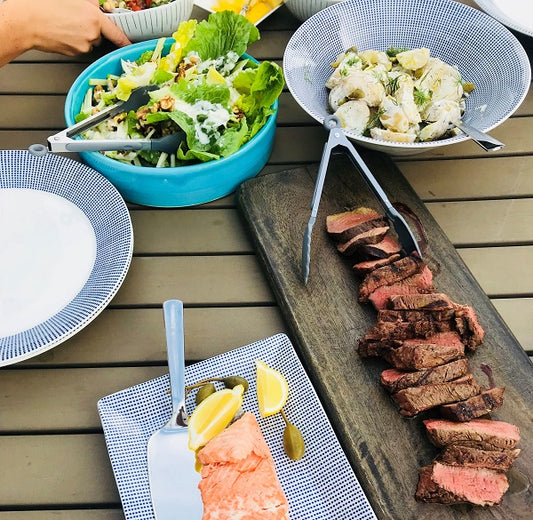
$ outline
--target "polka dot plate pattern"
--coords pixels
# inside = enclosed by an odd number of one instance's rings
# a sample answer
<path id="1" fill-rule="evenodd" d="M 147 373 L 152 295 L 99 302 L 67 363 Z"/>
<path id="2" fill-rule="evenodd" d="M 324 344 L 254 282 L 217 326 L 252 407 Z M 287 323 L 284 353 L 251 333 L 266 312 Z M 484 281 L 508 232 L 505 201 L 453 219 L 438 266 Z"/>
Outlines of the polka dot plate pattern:
<path id="1" fill-rule="evenodd" d="M 85 284 L 70 302 L 49 318 L 28 329 L 0 337 L 0 366 L 15 363 L 42 353 L 58 345 L 78 332 L 98 316 L 119 289 L 129 269 L 133 250 L 133 230 L 127 206 L 115 187 L 104 177 L 96 171 L 81 163 L 68 158 L 51 154 L 39 158 L 21 150 L 0 150 L 0 190 L 19 189 L 45 192 L 62 198 L 79 208 L 93 228 L 96 247 L 95 259 Z M 2 305 L 8 305 L 10 301 L 4 301 L 0 291 L 0 320 Z M 0 226 L 9 226 L 10 222 L 0 221 Z"/>
<path id="2" fill-rule="evenodd" d="M 186 384 L 192 384 L 206 378 L 240 375 L 248 380 L 249 388 L 244 397 L 243 409 L 255 414 L 274 458 L 279 479 L 289 502 L 291 520 L 370 520 L 376 517 L 335 435 L 316 393 L 287 336 L 280 334 L 186 367 Z M 110 458 L 125 514 L 127 520 L 153 520 L 147 468 L 147 443 L 152 433 L 164 425 L 172 413 L 169 389 L 169 377 L 165 375 L 103 398 L 97 403 Z M 300 461 L 291 461 L 284 453 L 282 443 L 284 423 L 280 413 L 264 419 L 260 417 L 256 401 L 255 359 L 260 359 L 286 376 L 290 389 L 289 397 L 284 409 L 289 420 L 301 430 L 306 443 L 306 452 Z M 195 392 L 191 391 L 187 399 L 188 412 L 193 410 Z"/>

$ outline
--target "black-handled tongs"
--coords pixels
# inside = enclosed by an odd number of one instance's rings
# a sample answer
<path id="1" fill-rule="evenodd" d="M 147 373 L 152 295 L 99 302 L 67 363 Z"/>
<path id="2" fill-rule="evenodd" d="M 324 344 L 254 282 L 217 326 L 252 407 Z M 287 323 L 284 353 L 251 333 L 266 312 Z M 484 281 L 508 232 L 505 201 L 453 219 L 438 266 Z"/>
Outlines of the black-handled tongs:
<path id="1" fill-rule="evenodd" d="M 422 257 L 417 241 L 405 220 L 393 206 L 387 196 L 354 147 L 345 135 L 338 117 L 334 116 L 327 116 L 324 121 L 323 125 L 329 132 L 329 136 L 324 148 L 319 168 L 311 205 L 311 215 L 304 236 L 302 250 L 302 272 L 304 281 L 307 285 L 309 274 L 312 230 L 317 217 L 318 209 L 331 153 L 337 146 L 341 146 L 349 152 L 349 157 L 352 162 L 361 173 L 373 193 L 383 206 L 386 215 L 394 227 L 397 234 L 404 253 L 408 255 L 416 251 Z"/>
<path id="2" fill-rule="evenodd" d="M 99 140 L 73 139 L 106 120 L 124 112 L 137 109 L 150 101 L 149 92 L 159 88 L 156 84 L 134 88 L 126 101 L 120 101 L 81 121 L 49 137 L 47 147 L 41 144 L 34 144 L 29 147 L 29 151 L 35 155 L 45 155 L 48 151 L 56 152 L 105 151 L 154 150 L 169 153 L 175 153 L 180 143 L 184 138 L 184 132 L 179 132 L 155 139 L 117 139 Z"/>

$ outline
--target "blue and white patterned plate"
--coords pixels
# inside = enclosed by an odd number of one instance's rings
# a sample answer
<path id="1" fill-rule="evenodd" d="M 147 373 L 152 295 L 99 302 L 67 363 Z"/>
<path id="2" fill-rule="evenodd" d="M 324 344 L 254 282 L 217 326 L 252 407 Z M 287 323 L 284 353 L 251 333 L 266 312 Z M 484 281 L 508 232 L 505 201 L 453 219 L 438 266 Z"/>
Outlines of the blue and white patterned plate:
<path id="1" fill-rule="evenodd" d="M 43 157 L 36 157 L 23 150 L 0 150 L 0 236 L 3 255 L 0 262 L 0 366 L 11 364 L 37 355 L 58 345 L 78 332 L 94 319 L 107 305 L 122 284 L 130 265 L 133 249 L 133 230 L 128 210 L 124 201 L 114 186 L 103 176 L 88 166 L 68 158 L 50 154 Z"/>
<path id="2" fill-rule="evenodd" d="M 523 34 L 533 37 L 533 2 L 530 0 L 475 0 L 476 4 L 489 15 L 508 27 Z"/>
<path id="3" fill-rule="evenodd" d="M 367 520 L 376 518 L 344 453 L 340 446 L 316 393 L 287 336 L 280 334 L 217 356 L 186 368 L 186 384 L 192 384 L 206 378 L 240 375 L 248 380 L 249 388 L 244 397 L 243 409 L 255 414 L 274 458 L 278 476 L 289 502 L 291 520 Z M 164 425 L 171 415 L 171 405 L 168 376 L 162 376 L 103 398 L 97 404 L 113 469 L 127 520 L 153 520 L 146 460 L 147 443 L 152 433 Z M 301 430 L 306 442 L 306 453 L 300 461 L 292 461 L 285 455 L 282 445 L 284 422 L 279 414 L 266 418 L 260 418 L 256 400 L 255 359 L 260 359 L 286 376 L 291 391 L 284 410 L 289 420 Z M 190 392 L 187 402 L 189 413 L 193 409 L 194 392 Z"/>

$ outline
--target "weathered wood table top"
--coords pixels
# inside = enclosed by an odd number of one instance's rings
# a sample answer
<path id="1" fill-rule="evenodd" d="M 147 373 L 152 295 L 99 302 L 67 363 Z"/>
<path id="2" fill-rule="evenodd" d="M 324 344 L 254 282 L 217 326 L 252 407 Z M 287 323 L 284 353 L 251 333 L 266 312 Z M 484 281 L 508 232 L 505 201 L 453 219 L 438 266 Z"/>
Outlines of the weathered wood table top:
<path id="1" fill-rule="evenodd" d="M 39 356 L 0 369 L 0 520 L 116 520 L 124 518 L 96 407 L 99 398 L 168 372 L 161 309 L 163 300 L 179 298 L 185 302 L 186 358 L 191 363 L 281 332 L 291 334 L 260 261 L 233 194 L 216 202 L 185 209 L 158 209 L 129 205 L 135 236 L 134 256 L 126 280 L 108 307 L 91 324 L 66 342 Z M 515 114 L 491 133 L 506 144 L 505 149 L 489 155 L 470 141 L 408 158 L 393 158 L 397 166 L 454 247 L 527 354 L 533 356 L 533 89 Z M 63 106 L 70 85 L 87 64 L 110 48 L 103 48 L 91 55 L 75 59 L 33 51 L 0 69 L 0 149 L 25 149 L 64 127 Z M 263 174 L 318 164 L 325 139 L 324 130 L 301 109 L 286 89 L 281 96 L 275 147 Z M 260 26 L 262 39 L 252 45 L 249 53 L 258 59 L 272 59 L 281 63 L 285 46 L 298 23 L 283 6 Z M 522 40 L 531 57 L 532 41 L 525 36 Z M 196 7 L 192 16 L 202 18 L 206 13 Z"/>

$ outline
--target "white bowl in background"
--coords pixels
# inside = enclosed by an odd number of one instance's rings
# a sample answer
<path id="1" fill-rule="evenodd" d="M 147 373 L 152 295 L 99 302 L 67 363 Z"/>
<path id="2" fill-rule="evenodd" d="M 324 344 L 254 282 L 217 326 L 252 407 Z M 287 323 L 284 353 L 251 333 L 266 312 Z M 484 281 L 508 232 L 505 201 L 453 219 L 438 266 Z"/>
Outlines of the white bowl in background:
<path id="1" fill-rule="evenodd" d="M 342 0 L 285 0 L 285 4 L 295 17 L 302 21 L 306 20 L 321 10 L 332 5 L 337 3 Z"/>
<path id="2" fill-rule="evenodd" d="M 163 37 L 170 37 L 176 30 L 180 23 L 189 19 L 194 5 L 194 0 L 174 0 L 167 4 L 138 11 L 134 11 L 114 13 L 105 13 L 126 35 L 133 42 L 138 42 Z"/>
<path id="3" fill-rule="evenodd" d="M 287 44 L 283 60 L 283 66 L 286 83 L 292 95 L 305 111 L 321 123 L 330 113 L 328 109 L 328 91 L 325 84 L 333 70 L 330 65 L 338 55 L 354 45 L 361 51 L 372 49 L 385 51 L 390 47 L 429 48 L 432 55 L 458 67 L 464 81 L 473 82 L 476 88 L 467 98 L 463 121 L 479 130 L 487 132 L 504 122 L 521 104 L 530 89 L 531 69 L 527 54 L 515 36 L 501 24 L 481 11 L 452 0 L 345 0 L 322 10 L 303 23 L 295 32 Z M 360 145 L 395 155 L 410 155 L 470 139 L 462 133 L 453 137 L 429 142 L 397 143 L 374 139 L 346 131 L 347 136 Z"/>

